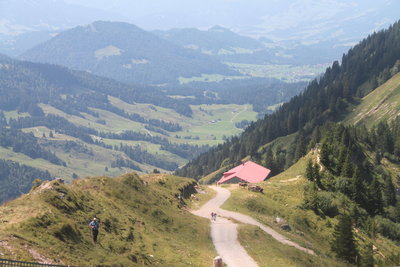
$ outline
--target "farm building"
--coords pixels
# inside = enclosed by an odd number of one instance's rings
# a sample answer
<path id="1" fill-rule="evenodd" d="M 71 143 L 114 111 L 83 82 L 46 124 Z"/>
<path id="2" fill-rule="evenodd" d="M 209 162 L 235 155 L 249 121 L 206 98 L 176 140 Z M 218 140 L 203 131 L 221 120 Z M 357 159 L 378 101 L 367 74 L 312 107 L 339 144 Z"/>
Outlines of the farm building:
<path id="1" fill-rule="evenodd" d="M 266 179 L 269 174 L 272 171 L 268 169 L 251 161 L 248 161 L 224 173 L 220 180 L 216 183 L 220 184 L 228 182 L 226 183 L 236 183 L 240 182 L 257 183 L 262 181 Z"/>

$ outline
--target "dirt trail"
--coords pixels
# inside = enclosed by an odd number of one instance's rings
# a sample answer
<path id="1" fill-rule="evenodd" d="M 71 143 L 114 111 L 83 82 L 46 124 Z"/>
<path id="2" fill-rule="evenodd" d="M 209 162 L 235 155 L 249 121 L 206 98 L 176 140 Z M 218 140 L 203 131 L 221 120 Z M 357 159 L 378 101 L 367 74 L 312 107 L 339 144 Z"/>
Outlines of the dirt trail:
<path id="1" fill-rule="evenodd" d="M 195 215 L 207 218 L 210 218 L 211 212 L 216 212 L 219 216 L 216 221 L 212 221 L 211 226 L 211 233 L 212 239 L 217 251 L 225 263 L 230 267 L 241 266 L 239 267 L 247 266 L 249 267 L 258 266 L 256 262 L 251 258 L 237 240 L 237 225 L 225 218 L 231 218 L 237 221 L 248 224 L 257 226 L 281 243 L 292 246 L 302 251 L 314 255 L 314 251 L 303 247 L 291 241 L 271 228 L 260 223 L 251 217 L 240 213 L 224 210 L 219 207 L 230 197 L 230 191 L 221 187 L 209 186 L 218 193 L 216 196 L 205 204 L 197 211 L 191 211 Z"/>

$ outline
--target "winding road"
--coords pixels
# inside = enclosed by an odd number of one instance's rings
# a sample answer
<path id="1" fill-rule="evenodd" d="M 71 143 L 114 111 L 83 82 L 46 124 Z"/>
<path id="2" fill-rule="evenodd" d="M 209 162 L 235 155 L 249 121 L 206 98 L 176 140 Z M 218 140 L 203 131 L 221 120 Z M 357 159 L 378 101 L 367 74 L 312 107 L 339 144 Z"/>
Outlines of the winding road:
<path id="1" fill-rule="evenodd" d="M 211 218 L 211 212 L 215 212 L 219 215 L 216 221 L 211 221 L 211 238 L 218 253 L 222 258 L 223 262 L 227 264 L 228 267 L 254 267 L 258 265 L 247 253 L 237 240 L 237 226 L 238 225 L 227 219 L 231 218 L 237 221 L 248 224 L 257 226 L 281 243 L 292 246 L 309 254 L 314 255 L 314 251 L 303 247 L 291 241 L 271 228 L 260 223 L 251 217 L 240 213 L 224 210 L 219 207 L 230 197 L 230 191 L 221 187 L 209 186 L 218 193 L 216 196 L 205 204 L 198 210 L 191 212 L 196 215 L 207 218 Z"/>

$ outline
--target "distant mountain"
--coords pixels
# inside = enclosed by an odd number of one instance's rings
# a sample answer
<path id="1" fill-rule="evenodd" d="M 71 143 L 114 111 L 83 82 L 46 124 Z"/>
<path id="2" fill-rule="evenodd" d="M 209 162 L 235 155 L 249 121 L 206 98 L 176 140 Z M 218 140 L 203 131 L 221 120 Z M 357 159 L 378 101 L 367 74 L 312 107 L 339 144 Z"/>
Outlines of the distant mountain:
<path id="1" fill-rule="evenodd" d="M 207 30 L 201 30 L 193 28 L 174 29 L 164 31 L 158 30 L 152 32 L 166 40 L 186 48 L 195 50 L 205 54 L 212 55 L 224 62 L 228 62 L 248 64 L 287 64 L 298 65 L 317 64 L 331 62 L 346 49 L 338 46 L 334 47 L 335 43 L 331 41 L 321 42 L 314 44 L 303 44 L 300 42 L 287 40 L 280 42 L 276 42 L 264 37 L 257 39 L 241 35 L 221 26 L 215 26 Z"/>
<path id="2" fill-rule="evenodd" d="M 55 36 L 59 32 L 56 30 L 45 30 L 41 31 L 32 31 L 26 32 L 16 35 L 0 34 L 0 54 L 6 54 L 10 56 L 17 56 L 31 48 L 50 39 Z"/>
<path id="3" fill-rule="evenodd" d="M 175 29 L 164 31 L 152 31 L 157 35 L 167 40 L 187 48 L 200 51 L 207 54 L 219 55 L 222 54 L 246 54 L 266 48 L 263 43 L 255 39 L 237 34 L 226 28 L 219 26 L 215 26 L 205 31 L 193 28 Z"/>
<path id="4" fill-rule="evenodd" d="M 80 26 L 61 33 L 50 40 L 33 48 L 22 54 L 19 58 L 32 61 L 62 65 L 74 69 L 87 71 L 99 75 L 130 83 L 155 84 L 161 84 L 171 82 L 176 82 L 179 77 L 201 76 L 201 74 L 218 74 L 229 75 L 238 74 L 216 59 L 192 50 L 186 49 L 164 40 L 131 24 L 116 22 L 108 22 L 98 21 L 86 26 Z"/>

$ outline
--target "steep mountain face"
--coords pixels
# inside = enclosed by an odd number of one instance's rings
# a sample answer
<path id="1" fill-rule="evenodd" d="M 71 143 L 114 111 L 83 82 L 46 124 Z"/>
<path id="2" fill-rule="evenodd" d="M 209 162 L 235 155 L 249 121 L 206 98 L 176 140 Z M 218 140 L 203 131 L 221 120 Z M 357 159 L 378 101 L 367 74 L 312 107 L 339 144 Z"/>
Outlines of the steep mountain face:
<path id="1" fill-rule="evenodd" d="M 0 225 L 0 233 L 2 244 L 0 251 L 2 258 L 10 258 L 28 261 L 37 261 L 56 264 L 86 266 L 141 266 L 145 265 L 158 266 L 178 266 L 182 264 L 194 264 L 198 266 L 208 266 L 214 254 L 209 237 L 209 226 L 207 221 L 198 218 L 182 208 L 191 193 L 195 192 L 193 180 L 166 175 L 149 175 L 140 177 L 133 173 L 114 178 L 96 177 L 76 180 L 72 185 L 64 185 L 61 180 L 39 183 L 27 194 L 0 207 L 1 220 L 8 222 Z M 93 244 L 88 224 L 95 215 L 100 222 L 98 243 Z"/>
<path id="2" fill-rule="evenodd" d="M 208 56 L 189 49 L 185 49 L 166 41 L 131 24 L 123 23 L 98 21 L 86 26 L 81 26 L 61 33 L 47 42 L 39 45 L 22 54 L 20 58 L 26 60 L 62 65 L 74 69 L 88 71 L 95 74 L 116 79 L 123 82 L 149 84 L 159 84 L 176 81 L 178 77 L 184 77 L 201 76 L 201 74 L 237 74 L 219 61 Z"/>

